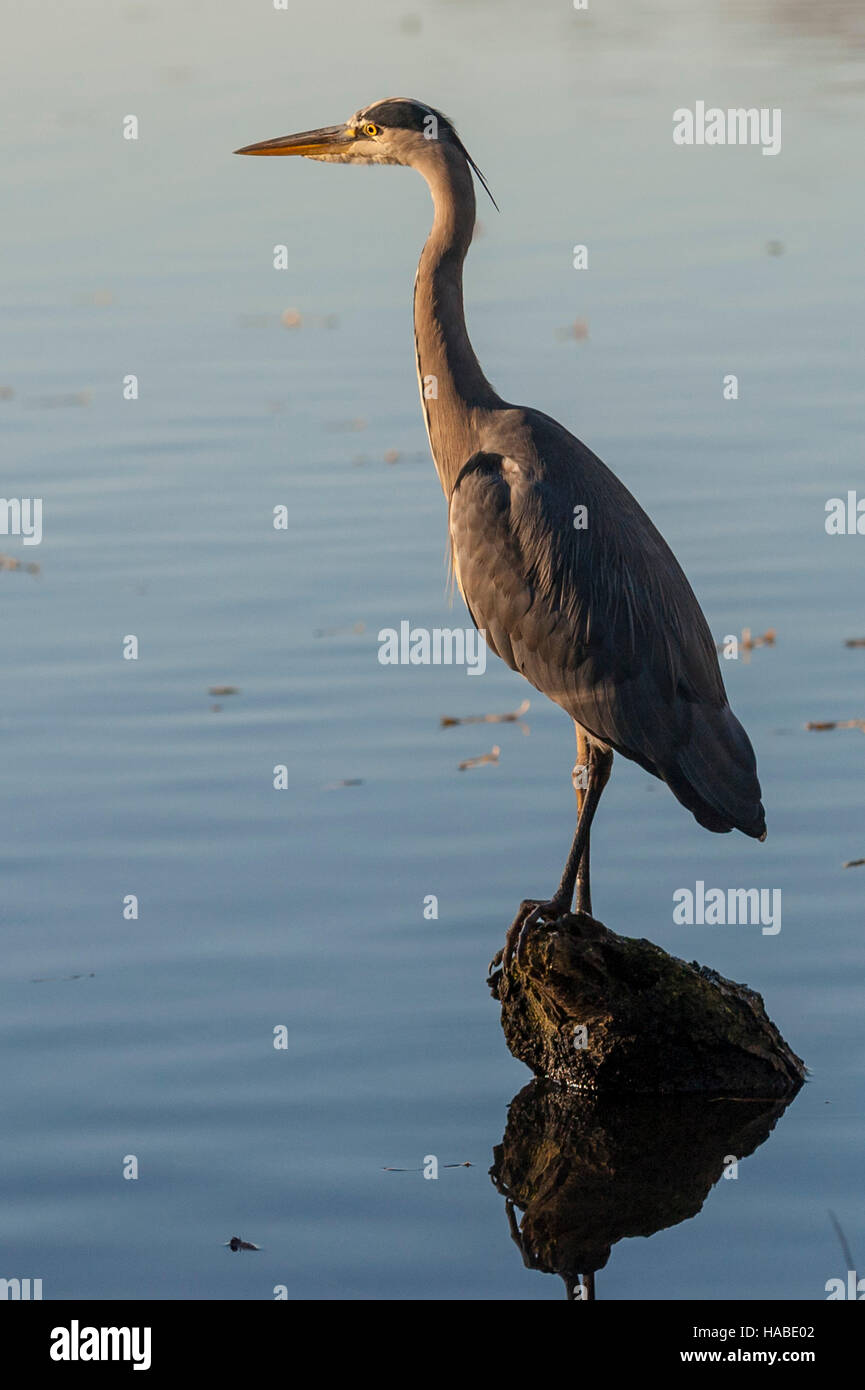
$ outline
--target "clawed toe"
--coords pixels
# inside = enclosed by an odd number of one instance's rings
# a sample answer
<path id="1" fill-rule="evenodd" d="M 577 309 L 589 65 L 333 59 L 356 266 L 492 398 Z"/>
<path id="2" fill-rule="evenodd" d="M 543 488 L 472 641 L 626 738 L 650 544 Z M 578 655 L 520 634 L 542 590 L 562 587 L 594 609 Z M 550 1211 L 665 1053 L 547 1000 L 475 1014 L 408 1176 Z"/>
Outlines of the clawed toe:
<path id="1" fill-rule="evenodd" d="M 525 965 L 525 956 L 526 946 L 532 929 L 543 921 L 550 925 L 557 921 L 566 909 L 554 900 L 548 901 L 527 900 L 522 903 L 519 911 L 507 934 L 504 948 L 494 960 L 494 964 L 501 964 L 505 972 L 510 969 L 515 958 L 520 965 Z"/>
<path id="2" fill-rule="evenodd" d="M 525 900 L 521 904 L 518 912 L 507 933 L 504 947 L 502 953 L 502 967 L 506 972 L 510 969 L 514 955 L 517 950 L 523 927 L 528 918 L 539 908 L 540 904 L 534 900 Z"/>
<path id="3" fill-rule="evenodd" d="M 493 975 L 494 971 L 500 966 L 501 966 L 503 961 L 504 949 L 500 948 L 499 950 L 489 963 L 488 970 L 488 977 Z"/>
<path id="4" fill-rule="evenodd" d="M 532 912 L 527 915 L 520 928 L 516 938 L 514 954 L 519 965 L 524 966 L 526 961 L 526 945 L 532 928 L 539 924 L 543 916 L 542 905 L 538 905 Z"/>

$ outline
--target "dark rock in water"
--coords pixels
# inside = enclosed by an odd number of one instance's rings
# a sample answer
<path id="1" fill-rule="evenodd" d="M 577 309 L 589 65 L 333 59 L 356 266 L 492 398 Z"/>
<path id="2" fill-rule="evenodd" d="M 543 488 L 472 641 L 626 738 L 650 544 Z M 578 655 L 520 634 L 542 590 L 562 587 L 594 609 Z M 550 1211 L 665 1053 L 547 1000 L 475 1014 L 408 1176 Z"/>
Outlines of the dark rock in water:
<path id="1" fill-rule="evenodd" d="M 743 984 L 734 983 L 708 968 L 673 957 L 646 939 L 622 938 L 585 914 L 565 915 L 557 924 L 533 926 L 527 933 L 521 961 L 514 960 L 508 972 L 498 971 L 490 978 L 491 992 L 501 1002 L 503 1028 L 509 1050 L 538 1076 L 589 1092 L 680 1093 L 769 1098 L 792 1096 L 806 1078 L 805 1064 L 793 1053 L 766 1014 L 761 996 Z"/>
<path id="2" fill-rule="evenodd" d="M 595 1297 L 594 1273 L 606 1265 L 613 1245 L 625 1237 L 646 1237 L 697 1215 L 713 1185 L 721 1178 L 738 1178 L 737 1164 L 767 1139 L 790 1100 L 737 1100 L 694 1095 L 625 1097 L 580 1093 L 547 1082 L 533 1081 L 512 1100 L 502 1144 L 495 1148 L 491 1179 L 505 1199 L 509 1229 L 527 1268 L 562 1276 L 571 1300 Z M 515 1209 L 523 1213 L 518 1226 Z"/>

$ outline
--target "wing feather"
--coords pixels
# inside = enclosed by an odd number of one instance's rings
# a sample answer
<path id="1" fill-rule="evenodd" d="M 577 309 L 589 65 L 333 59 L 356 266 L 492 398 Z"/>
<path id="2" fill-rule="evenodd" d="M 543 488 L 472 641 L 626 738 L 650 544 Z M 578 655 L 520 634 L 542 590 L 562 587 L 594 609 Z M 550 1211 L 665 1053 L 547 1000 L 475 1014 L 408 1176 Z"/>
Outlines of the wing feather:
<path id="1" fill-rule="evenodd" d="M 665 541 L 624 485 L 584 446 L 549 418 L 527 411 L 532 448 L 526 449 L 524 428 L 511 452 L 478 452 L 463 466 L 450 497 L 449 528 L 460 588 L 474 621 L 495 653 L 566 710 L 590 734 L 664 779 L 704 825 L 714 829 L 740 828 L 757 835 L 765 829 L 753 749 L 728 706 L 713 638 L 693 591 Z M 587 528 L 574 528 L 574 508 L 587 507 Z"/>

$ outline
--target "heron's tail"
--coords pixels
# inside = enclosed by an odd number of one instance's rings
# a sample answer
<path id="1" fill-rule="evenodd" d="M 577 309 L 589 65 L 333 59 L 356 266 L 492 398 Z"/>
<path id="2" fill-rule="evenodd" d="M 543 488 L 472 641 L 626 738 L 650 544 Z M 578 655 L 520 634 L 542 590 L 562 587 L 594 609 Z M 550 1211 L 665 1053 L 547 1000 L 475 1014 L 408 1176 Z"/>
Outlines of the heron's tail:
<path id="1" fill-rule="evenodd" d="M 719 708 L 695 702 L 692 707 L 692 725 L 689 739 L 677 752 L 672 764 L 662 770 L 662 775 L 677 797 L 692 812 L 699 823 L 709 830 L 722 833 L 737 829 L 754 838 L 765 840 L 767 831 L 754 752 L 747 734 L 727 704 Z"/>

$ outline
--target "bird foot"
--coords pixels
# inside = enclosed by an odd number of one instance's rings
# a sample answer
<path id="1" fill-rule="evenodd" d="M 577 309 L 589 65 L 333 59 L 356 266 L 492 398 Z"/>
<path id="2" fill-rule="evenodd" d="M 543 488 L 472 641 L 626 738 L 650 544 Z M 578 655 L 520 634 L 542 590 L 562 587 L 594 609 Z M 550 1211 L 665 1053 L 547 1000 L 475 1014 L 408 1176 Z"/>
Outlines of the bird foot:
<path id="1" fill-rule="evenodd" d="M 488 966 L 488 983 L 490 983 L 495 971 L 502 965 L 503 957 L 503 948 L 500 948 L 491 960 Z"/>
<path id="2" fill-rule="evenodd" d="M 514 958 L 522 965 L 525 959 L 525 947 L 531 928 L 543 922 L 550 926 L 554 925 L 568 910 L 568 903 L 553 899 L 545 901 L 533 900 L 523 900 L 517 914 L 507 933 L 504 946 L 489 963 L 489 976 L 500 966 L 506 972 L 510 970 Z"/>

